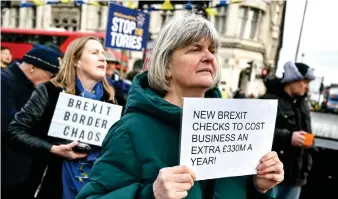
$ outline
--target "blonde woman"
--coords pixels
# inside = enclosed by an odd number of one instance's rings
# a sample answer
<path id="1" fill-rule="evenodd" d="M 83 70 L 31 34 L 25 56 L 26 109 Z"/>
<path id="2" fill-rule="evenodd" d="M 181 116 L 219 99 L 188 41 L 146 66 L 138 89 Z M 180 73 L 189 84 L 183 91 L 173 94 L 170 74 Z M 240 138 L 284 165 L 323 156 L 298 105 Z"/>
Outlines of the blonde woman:
<path id="1" fill-rule="evenodd" d="M 99 39 L 92 37 L 82 37 L 73 41 L 69 46 L 63 58 L 60 71 L 55 78 L 50 81 L 39 86 L 28 101 L 22 110 L 16 114 L 8 129 L 10 136 L 10 144 L 23 152 L 35 157 L 32 165 L 30 165 L 31 175 L 39 176 L 39 180 L 34 186 L 38 186 L 42 182 L 39 192 L 39 198 L 58 199 L 62 198 L 66 199 L 70 198 L 74 198 L 77 193 L 87 181 L 86 175 L 90 170 L 99 153 L 100 148 L 92 146 L 90 151 L 86 154 L 73 152 L 73 148 L 78 145 L 78 141 L 67 144 L 59 144 L 61 141 L 47 136 L 47 134 L 60 92 L 81 96 L 87 98 L 108 102 L 114 102 L 114 90 L 109 84 L 106 79 L 106 62 L 103 54 L 104 49 Z M 48 166 L 47 173 L 42 177 L 46 167 Z M 34 196 L 24 196 L 29 198 Z M 23 167 L 28 165 L 22 165 Z"/>

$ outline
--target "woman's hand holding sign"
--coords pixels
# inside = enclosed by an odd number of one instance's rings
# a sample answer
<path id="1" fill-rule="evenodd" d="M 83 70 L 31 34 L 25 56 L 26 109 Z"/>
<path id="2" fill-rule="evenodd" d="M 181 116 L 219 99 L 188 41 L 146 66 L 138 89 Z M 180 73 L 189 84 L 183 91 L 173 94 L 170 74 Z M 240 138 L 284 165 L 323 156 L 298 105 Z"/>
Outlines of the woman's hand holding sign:
<path id="1" fill-rule="evenodd" d="M 53 154 L 66 158 L 71 160 L 84 158 L 88 155 L 87 154 L 79 153 L 74 152 L 72 149 L 79 144 L 78 141 L 74 141 L 68 144 L 54 145 L 53 145 L 50 150 Z"/>
<path id="2" fill-rule="evenodd" d="M 185 166 L 176 166 L 174 167 L 170 167 L 161 169 L 156 180 L 153 185 L 153 189 L 155 198 L 158 199 L 178 199 L 185 198 L 188 194 L 188 192 L 194 184 L 195 176 L 194 172 L 192 170 Z"/>
<path id="3" fill-rule="evenodd" d="M 283 164 L 279 159 L 277 153 L 273 151 L 266 154 L 260 161 L 260 163 L 257 168 L 257 176 L 254 177 L 254 183 L 258 191 L 264 193 L 278 184 L 283 181 L 284 177 L 284 173 Z"/>

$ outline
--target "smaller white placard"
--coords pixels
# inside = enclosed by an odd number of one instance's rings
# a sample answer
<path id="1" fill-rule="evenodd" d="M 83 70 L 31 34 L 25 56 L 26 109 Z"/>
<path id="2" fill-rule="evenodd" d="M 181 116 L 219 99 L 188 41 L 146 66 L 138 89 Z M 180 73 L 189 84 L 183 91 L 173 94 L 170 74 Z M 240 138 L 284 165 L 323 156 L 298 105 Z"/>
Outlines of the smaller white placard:
<path id="1" fill-rule="evenodd" d="M 122 111 L 122 106 L 112 104 L 90 99 L 69 94 L 61 92 L 59 96 L 50 127 L 49 126 L 48 136 L 60 138 L 70 140 L 77 140 L 84 143 L 93 144 L 91 145 L 101 146 L 104 139 L 108 131 L 113 124 L 120 119 Z"/>

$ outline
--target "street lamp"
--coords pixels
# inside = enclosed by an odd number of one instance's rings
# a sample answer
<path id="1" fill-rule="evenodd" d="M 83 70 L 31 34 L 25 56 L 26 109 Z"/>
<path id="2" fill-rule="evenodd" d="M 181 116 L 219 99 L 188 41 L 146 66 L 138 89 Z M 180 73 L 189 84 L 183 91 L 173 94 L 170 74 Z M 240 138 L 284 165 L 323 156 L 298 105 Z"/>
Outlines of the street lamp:
<path id="1" fill-rule="evenodd" d="M 298 54 L 299 49 L 302 35 L 304 22 L 307 8 L 308 0 L 306 0 L 303 14 L 302 22 L 299 35 L 298 42 L 296 50 L 295 59 L 294 61 L 297 62 Z"/>

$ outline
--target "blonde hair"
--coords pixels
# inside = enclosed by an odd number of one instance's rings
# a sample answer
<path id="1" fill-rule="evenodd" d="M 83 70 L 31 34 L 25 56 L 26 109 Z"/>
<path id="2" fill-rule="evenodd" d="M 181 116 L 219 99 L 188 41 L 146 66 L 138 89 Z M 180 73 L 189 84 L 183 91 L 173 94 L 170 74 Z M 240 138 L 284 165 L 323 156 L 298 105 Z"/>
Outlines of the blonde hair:
<path id="1" fill-rule="evenodd" d="M 151 54 L 148 70 L 148 80 L 151 88 L 160 92 L 164 92 L 168 91 L 169 87 L 169 81 L 166 77 L 166 71 L 169 67 L 174 51 L 192 44 L 204 38 L 207 38 L 211 40 L 213 46 L 217 53 L 219 46 L 219 36 L 216 30 L 212 24 L 207 20 L 201 16 L 190 12 L 186 12 L 184 16 L 178 16 L 173 18 L 166 22 L 165 26 L 161 30 L 156 40 L 155 45 Z M 218 83 L 220 79 L 221 72 L 221 68 L 219 67 L 217 57 L 216 58 L 217 65 L 216 76 L 214 82 L 210 88 L 214 88 Z"/>
<path id="2" fill-rule="evenodd" d="M 75 85 L 76 71 L 76 63 L 81 57 L 84 50 L 85 46 L 89 40 L 95 40 L 101 43 L 100 39 L 92 36 L 85 36 L 76 39 L 70 43 L 61 62 L 61 65 L 59 73 L 54 77 L 51 81 L 55 86 L 61 88 L 67 93 L 75 95 L 76 93 Z M 109 96 L 109 100 L 110 100 L 114 101 L 115 93 L 113 88 L 108 82 L 106 78 L 103 78 L 102 81 L 103 87 L 105 91 Z"/>

